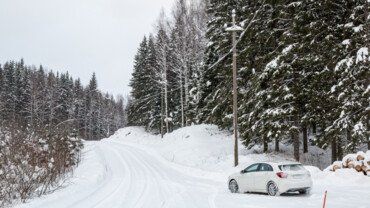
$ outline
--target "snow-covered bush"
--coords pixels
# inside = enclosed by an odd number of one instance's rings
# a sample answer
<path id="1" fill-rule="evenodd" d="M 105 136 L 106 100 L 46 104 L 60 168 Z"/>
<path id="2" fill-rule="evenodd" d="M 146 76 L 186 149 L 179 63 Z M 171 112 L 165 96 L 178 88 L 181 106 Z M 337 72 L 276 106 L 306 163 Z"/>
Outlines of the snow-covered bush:
<path id="1" fill-rule="evenodd" d="M 21 200 L 23 202 L 32 197 L 44 194 L 52 190 L 57 187 L 59 181 L 78 164 L 80 157 L 80 151 L 82 147 L 82 141 L 69 136 L 66 130 L 60 127 L 49 132 L 44 130 L 37 131 L 21 130 L 14 127 L 0 127 L 0 207 L 8 205 L 15 201 Z"/>

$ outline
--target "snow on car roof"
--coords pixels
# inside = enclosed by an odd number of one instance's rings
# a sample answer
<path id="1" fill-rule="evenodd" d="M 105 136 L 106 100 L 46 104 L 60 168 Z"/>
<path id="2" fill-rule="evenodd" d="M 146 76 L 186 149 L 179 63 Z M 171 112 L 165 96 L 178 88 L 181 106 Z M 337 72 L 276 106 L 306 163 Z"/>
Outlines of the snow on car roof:
<path id="1" fill-rule="evenodd" d="M 264 161 L 265 162 L 261 162 L 259 163 L 264 163 L 278 165 L 296 165 L 301 164 L 301 163 L 294 161 L 284 161 L 278 162 Z"/>

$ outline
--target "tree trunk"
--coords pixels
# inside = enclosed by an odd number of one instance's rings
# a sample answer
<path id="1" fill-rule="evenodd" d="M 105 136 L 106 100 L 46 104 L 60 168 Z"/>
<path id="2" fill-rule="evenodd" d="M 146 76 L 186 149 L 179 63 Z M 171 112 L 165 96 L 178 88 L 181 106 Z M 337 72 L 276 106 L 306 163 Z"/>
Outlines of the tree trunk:
<path id="1" fill-rule="evenodd" d="M 166 133 L 169 133 L 169 126 L 168 109 L 168 94 L 167 77 L 167 67 L 165 63 L 164 76 L 164 93 L 165 93 L 164 97 L 165 101 L 164 99 L 165 105 L 165 110 L 166 122 L 165 120 L 166 128 Z"/>
<path id="2" fill-rule="evenodd" d="M 307 128 L 306 124 L 303 124 L 302 130 L 303 136 L 303 153 L 308 153 L 308 141 Z"/>
<path id="3" fill-rule="evenodd" d="M 337 161 L 337 141 L 335 140 L 338 140 L 334 137 L 331 142 L 331 149 L 332 147 L 331 155 L 332 163 L 336 161 Z"/>
<path id="4" fill-rule="evenodd" d="M 267 137 L 265 134 L 263 137 L 263 152 L 266 153 L 268 152 L 268 144 Z"/>
<path id="5" fill-rule="evenodd" d="M 185 102 L 186 112 L 189 108 L 189 84 L 188 71 L 186 68 L 185 72 L 184 77 L 185 75 L 184 79 L 185 77 L 184 89 L 185 87 L 184 91 L 185 89 Z M 185 125 L 188 126 L 188 120 L 186 116 L 185 117 Z"/>
<path id="6" fill-rule="evenodd" d="M 342 140 L 341 138 L 338 138 L 337 143 L 337 158 L 338 160 L 342 160 L 343 156 Z"/>
<path id="7" fill-rule="evenodd" d="M 295 160 L 299 162 L 300 158 L 299 147 L 300 146 L 299 141 L 299 136 L 298 132 L 292 132 L 291 136 L 292 136 L 294 156 Z"/>
<path id="8" fill-rule="evenodd" d="M 160 126 L 161 130 L 160 128 L 161 138 L 165 137 L 164 136 L 164 131 L 163 133 L 164 125 L 164 111 L 163 113 L 164 109 L 163 104 L 164 104 L 164 100 L 163 91 L 161 93 L 161 117 L 160 115 L 161 119 L 161 128 Z"/>
<path id="9" fill-rule="evenodd" d="M 275 152 L 279 152 L 280 150 L 279 146 L 279 142 L 278 138 L 275 138 Z"/>
<path id="10" fill-rule="evenodd" d="M 181 110 L 181 125 L 183 128 L 185 124 L 184 115 L 184 103 L 183 88 L 183 82 L 181 74 L 180 75 L 180 94 Z"/>
<path id="11" fill-rule="evenodd" d="M 312 122 L 312 131 L 315 136 L 316 136 L 317 132 L 317 127 L 315 122 Z"/>
<path id="12" fill-rule="evenodd" d="M 346 130 L 347 137 L 347 141 L 350 142 L 352 142 L 352 137 L 350 128 L 348 127 Z M 351 152 L 355 152 L 356 150 L 355 145 L 354 145 L 350 148 L 351 150 Z"/>

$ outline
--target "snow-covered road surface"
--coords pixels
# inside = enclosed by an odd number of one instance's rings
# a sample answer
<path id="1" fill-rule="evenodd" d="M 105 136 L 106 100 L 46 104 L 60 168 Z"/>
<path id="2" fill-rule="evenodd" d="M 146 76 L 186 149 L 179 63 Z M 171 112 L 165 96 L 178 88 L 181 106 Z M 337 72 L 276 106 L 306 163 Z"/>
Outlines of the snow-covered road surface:
<path id="1" fill-rule="evenodd" d="M 163 208 L 240 208 L 251 208 L 302 207 L 321 207 L 323 194 L 325 190 L 329 189 L 328 202 L 328 207 L 341 207 L 370 208 L 369 196 L 370 192 L 368 187 L 350 187 L 339 184 L 324 185 L 319 182 L 315 182 L 315 187 L 311 195 L 307 196 L 293 195 L 274 197 L 257 194 L 230 194 L 226 186 L 226 182 L 220 175 L 175 164 L 166 160 L 152 148 L 146 146 L 114 139 L 110 139 L 97 142 L 87 142 L 82 164 L 76 169 L 75 174 L 67 186 L 51 194 L 18 206 L 20 208 Z"/>
<path id="2" fill-rule="evenodd" d="M 187 175 L 176 169 L 169 167 L 164 160 L 157 159 L 157 155 L 151 154 L 141 149 L 131 146 L 109 141 L 94 143 L 87 143 L 86 159 L 83 163 L 77 170 L 74 179 L 70 185 L 50 195 L 33 201 L 19 207 L 50 208 L 66 207 L 71 208 L 114 208 L 169 207 L 215 207 L 214 202 L 217 191 L 216 186 L 221 185 L 212 181 Z M 92 165 L 86 164 L 91 162 L 96 165 L 96 170 Z M 101 164 L 94 162 L 98 160 Z"/>

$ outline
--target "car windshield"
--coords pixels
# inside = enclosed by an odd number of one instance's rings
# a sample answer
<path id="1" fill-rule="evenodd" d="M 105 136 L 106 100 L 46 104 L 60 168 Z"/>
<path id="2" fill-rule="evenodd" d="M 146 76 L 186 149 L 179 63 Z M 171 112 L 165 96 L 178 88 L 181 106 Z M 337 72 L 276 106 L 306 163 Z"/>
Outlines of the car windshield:
<path id="1" fill-rule="evenodd" d="M 244 171 L 248 172 L 252 172 L 257 171 L 259 164 L 255 164 L 253 165 L 252 165 L 245 169 L 247 170 Z"/>
<path id="2" fill-rule="evenodd" d="M 299 171 L 304 170 L 304 167 L 300 164 L 290 164 L 286 165 L 279 165 L 279 169 L 282 171 Z"/>

